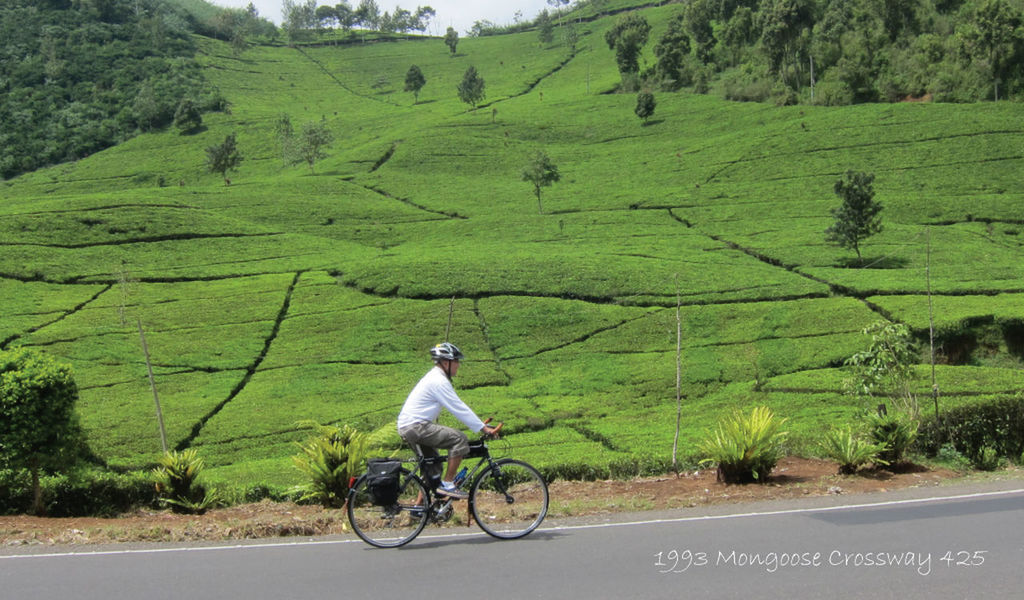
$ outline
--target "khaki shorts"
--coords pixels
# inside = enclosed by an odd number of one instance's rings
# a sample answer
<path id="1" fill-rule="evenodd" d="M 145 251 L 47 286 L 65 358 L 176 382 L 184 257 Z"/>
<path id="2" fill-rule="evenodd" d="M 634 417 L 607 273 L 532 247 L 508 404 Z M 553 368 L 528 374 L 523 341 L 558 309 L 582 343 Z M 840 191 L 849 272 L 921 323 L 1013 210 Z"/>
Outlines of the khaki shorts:
<path id="1" fill-rule="evenodd" d="M 433 423 L 416 423 L 400 430 L 399 433 L 403 440 L 412 445 L 417 445 L 425 456 L 437 456 L 435 449 L 448 449 L 450 457 L 465 457 L 469 452 L 468 437 L 463 433 L 453 428 Z"/>

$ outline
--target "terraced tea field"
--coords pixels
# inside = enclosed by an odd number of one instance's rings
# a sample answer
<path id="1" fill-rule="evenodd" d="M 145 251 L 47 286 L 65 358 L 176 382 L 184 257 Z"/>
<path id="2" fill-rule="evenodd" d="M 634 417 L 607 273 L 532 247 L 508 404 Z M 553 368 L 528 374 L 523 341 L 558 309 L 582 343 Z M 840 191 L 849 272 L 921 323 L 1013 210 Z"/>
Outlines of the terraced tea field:
<path id="1" fill-rule="evenodd" d="M 516 455 L 560 474 L 596 477 L 662 469 L 669 459 L 675 423 L 676 304 L 682 320 L 683 458 L 694 461 L 694 442 L 730 410 L 766 403 L 786 419 L 795 450 L 811 452 L 823 426 L 854 418 L 864 408 L 842 393 L 842 362 L 868 343 L 861 329 L 881 318 L 899 319 L 927 339 L 929 282 L 946 363 L 936 370 L 944 406 L 1018 392 L 1024 387 L 1021 334 L 1024 321 L 1024 132 L 1018 105 L 866 105 L 843 108 L 728 103 L 712 95 L 658 93 L 656 114 L 646 127 L 633 113 L 634 95 L 610 93 L 619 78 L 603 35 L 613 20 L 585 21 L 578 50 L 539 46 L 535 33 L 463 39 L 452 58 L 440 38 L 306 47 L 258 47 L 236 56 L 221 42 L 201 41 L 206 74 L 230 102 L 230 113 L 206 115 L 201 133 L 150 133 L 72 164 L 49 168 L 0 184 L 0 346 L 35 345 L 72 364 L 82 393 L 78 409 L 94 451 L 111 464 L 142 469 L 160 454 L 160 442 L 137 327 L 145 330 L 171 445 L 198 448 L 216 481 L 287 487 L 299 477 L 290 460 L 305 432 L 295 423 L 309 419 L 389 432 L 407 392 L 428 367 L 426 349 L 444 338 L 454 297 L 451 338 L 469 355 L 456 384 L 476 412 L 505 420 Z M 848 169 L 873 172 L 885 230 L 863 243 L 866 267 L 856 269 L 850 252 L 825 243 L 835 181 Z M 311 169 L 282 163 L 274 128 L 282 114 L 296 126 L 325 117 L 336 138 L 328 157 Z M 229 185 L 204 169 L 205 150 L 235 132 L 244 161 Z M 542 209 L 519 173 L 535 150 L 544 150 L 559 168 L 561 180 L 542 192 Z M 471 64 L 485 77 L 487 98 L 475 111 L 457 99 L 454 87 Z M 420 66 L 428 80 L 417 102 L 400 87 L 411 64 Z M 673 7 L 645 9 L 657 39 Z M 921 394 L 930 394 L 930 370 L 922 366 Z"/>

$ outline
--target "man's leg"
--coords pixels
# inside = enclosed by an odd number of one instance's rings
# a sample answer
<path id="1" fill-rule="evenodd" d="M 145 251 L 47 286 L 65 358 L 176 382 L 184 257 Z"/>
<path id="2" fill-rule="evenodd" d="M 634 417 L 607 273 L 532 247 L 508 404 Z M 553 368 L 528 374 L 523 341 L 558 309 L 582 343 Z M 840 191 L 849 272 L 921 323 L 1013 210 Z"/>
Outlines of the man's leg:
<path id="1" fill-rule="evenodd" d="M 448 460 L 448 464 L 445 476 L 444 477 L 444 481 L 453 482 L 463 458 L 462 456 L 454 456 L 449 452 Z"/>
<path id="2" fill-rule="evenodd" d="M 443 478 L 446 482 L 451 483 L 458 471 L 463 459 L 469 452 L 468 439 L 464 433 L 449 427 L 432 423 L 421 423 L 409 427 L 402 431 L 402 437 L 408 442 L 418 444 L 425 453 L 429 449 L 443 449 L 448 450 L 448 465 Z"/>

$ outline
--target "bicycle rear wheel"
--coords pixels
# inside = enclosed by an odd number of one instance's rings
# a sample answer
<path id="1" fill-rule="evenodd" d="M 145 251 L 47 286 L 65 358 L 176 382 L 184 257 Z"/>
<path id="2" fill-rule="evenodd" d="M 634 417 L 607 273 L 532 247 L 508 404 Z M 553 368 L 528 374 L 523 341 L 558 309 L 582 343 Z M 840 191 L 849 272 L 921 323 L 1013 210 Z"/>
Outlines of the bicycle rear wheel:
<path id="1" fill-rule="evenodd" d="M 414 539 L 424 528 L 428 520 L 428 494 L 425 486 L 417 476 L 403 468 L 401 476 L 400 489 L 396 504 L 388 506 L 373 505 L 365 476 L 359 478 L 350 491 L 347 504 L 347 515 L 354 531 L 365 542 L 378 547 L 399 547 Z"/>
<path id="2" fill-rule="evenodd" d="M 525 536 L 537 528 L 546 516 L 549 500 L 548 487 L 542 475 L 532 466 L 524 462 L 512 459 L 502 459 L 487 467 L 473 483 L 469 498 L 471 512 L 478 525 L 487 533 L 500 539 L 513 539 Z"/>

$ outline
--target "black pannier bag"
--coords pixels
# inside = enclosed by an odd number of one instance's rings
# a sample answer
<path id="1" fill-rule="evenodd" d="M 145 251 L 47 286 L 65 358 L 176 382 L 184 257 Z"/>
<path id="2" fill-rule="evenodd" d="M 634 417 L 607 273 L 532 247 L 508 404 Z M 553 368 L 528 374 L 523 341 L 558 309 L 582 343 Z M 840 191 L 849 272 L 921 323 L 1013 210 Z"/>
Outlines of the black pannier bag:
<path id="1" fill-rule="evenodd" d="M 399 496 L 402 461 L 393 459 L 369 459 L 366 476 L 368 492 L 374 505 L 387 506 L 396 504 Z"/>

